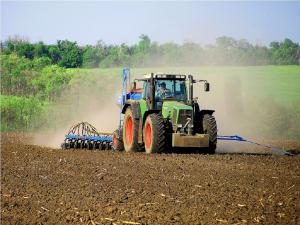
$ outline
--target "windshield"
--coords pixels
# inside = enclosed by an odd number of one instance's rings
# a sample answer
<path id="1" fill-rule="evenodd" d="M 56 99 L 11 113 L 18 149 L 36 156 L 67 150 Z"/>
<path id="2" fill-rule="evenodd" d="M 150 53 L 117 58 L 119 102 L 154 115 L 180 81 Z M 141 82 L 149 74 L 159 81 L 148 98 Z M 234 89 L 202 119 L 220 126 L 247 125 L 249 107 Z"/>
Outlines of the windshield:
<path id="1" fill-rule="evenodd" d="M 174 80 L 158 79 L 157 78 L 155 86 L 156 84 L 155 91 L 156 89 L 155 95 L 156 101 L 169 100 L 186 101 L 187 97 L 186 94 L 186 90 L 185 81 L 183 80 Z"/>

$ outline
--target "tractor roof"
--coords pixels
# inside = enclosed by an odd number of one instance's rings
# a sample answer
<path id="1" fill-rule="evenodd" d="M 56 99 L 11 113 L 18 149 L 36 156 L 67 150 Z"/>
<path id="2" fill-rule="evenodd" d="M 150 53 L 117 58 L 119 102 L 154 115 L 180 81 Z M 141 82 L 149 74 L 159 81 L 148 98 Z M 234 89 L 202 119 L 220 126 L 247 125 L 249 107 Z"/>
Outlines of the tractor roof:
<path id="1" fill-rule="evenodd" d="M 180 74 L 174 74 L 158 73 L 154 73 L 153 76 L 156 79 L 186 79 L 186 75 Z M 151 78 L 151 74 L 145 74 L 144 76 L 145 80 L 147 80 Z"/>

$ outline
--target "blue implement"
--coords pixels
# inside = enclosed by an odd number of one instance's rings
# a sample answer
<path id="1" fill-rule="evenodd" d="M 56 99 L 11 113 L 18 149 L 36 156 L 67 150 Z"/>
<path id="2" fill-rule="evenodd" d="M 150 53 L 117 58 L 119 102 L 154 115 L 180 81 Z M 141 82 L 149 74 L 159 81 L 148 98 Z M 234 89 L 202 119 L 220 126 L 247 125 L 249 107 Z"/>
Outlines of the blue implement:
<path id="1" fill-rule="evenodd" d="M 246 139 L 240 136 L 236 135 L 227 136 L 223 135 L 218 135 L 217 138 L 218 140 L 227 141 L 233 141 L 244 142 L 260 146 L 262 147 L 269 148 L 273 154 L 282 155 L 293 156 L 296 155 L 292 153 L 283 149 L 276 147 L 259 143 L 252 141 Z"/>
<path id="2" fill-rule="evenodd" d="M 218 135 L 217 139 L 220 140 L 224 140 L 239 141 L 247 141 L 247 140 L 240 136 L 236 135 L 232 136 L 228 136 Z"/>
<path id="3" fill-rule="evenodd" d="M 94 150 L 97 149 L 102 150 L 107 149 L 105 150 L 111 149 L 112 145 L 112 134 L 103 133 L 99 133 L 92 125 L 86 122 L 81 122 L 71 127 L 68 132 L 65 136 L 65 140 L 61 147 L 64 149 L 75 149 L 77 148 Z"/>
<path id="4" fill-rule="evenodd" d="M 112 137 L 108 137 L 94 136 L 87 136 L 71 135 L 65 135 L 65 138 L 71 140 L 82 140 L 97 141 L 106 141 L 110 142 L 112 141 Z"/>

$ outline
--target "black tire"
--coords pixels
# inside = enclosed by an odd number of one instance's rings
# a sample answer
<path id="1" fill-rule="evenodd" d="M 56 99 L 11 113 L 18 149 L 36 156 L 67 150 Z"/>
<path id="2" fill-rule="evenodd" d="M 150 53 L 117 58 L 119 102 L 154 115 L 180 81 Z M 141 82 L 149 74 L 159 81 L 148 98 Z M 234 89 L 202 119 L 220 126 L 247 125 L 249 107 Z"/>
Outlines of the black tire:
<path id="1" fill-rule="evenodd" d="M 90 141 L 88 141 L 87 144 L 87 149 L 90 150 L 92 149 L 92 145 Z"/>
<path id="2" fill-rule="evenodd" d="M 122 137 L 123 133 L 123 130 L 119 131 L 119 129 L 118 129 L 113 132 L 112 145 L 112 149 L 115 151 L 122 151 L 124 150 L 124 146 Z"/>
<path id="3" fill-rule="evenodd" d="M 134 152 L 138 151 L 139 147 L 138 140 L 138 136 L 139 120 L 135 119 L 134 120 L 132 109 L 131 111 L 131 107 L 128 107 L 126 110 L 124 118 L 123 131 L 123 140 L 124 148 L 126 152 Z"/>
<path id="4" fill-rule="evenodd" d="M 217 143 L 217 124 L 214 116 L 207 114 L 206 113 L 203 117 L 202 126 L 203 124 L 203 133 L 209 135 L 209 146 L 210 147 L 206 148 L 206 152 L 210 154 L 214 154 L 216 149 Z"/>
<path id="5" fill-rule="evenodd" d="M 70 149 L 74 148 L 74 141 L 71 140 L 70 143 Z"/>
<path id="6" fill-rule="evenodd" d="M 150 153 L 158 153 L 162 152 L 166 150 L 167 144 L 166 129 L 163 117 L 161 114 L 154 113 L 149 115 L 148 115 L 145 122 L 143 130 L 143 135 L 145 148 L 145 152 L 149 154 Z"/>
<path id="7" fill-rule="evenodd" d="M 106 150 L 106 143 L 105 142 L 101 142 L 101 150 Z"/>
<path id="8" fill-rule="evenodd" d="M 74 144 L 74 149 L 75 149 L 79 148 L 79 144 L 78 141 L 75 141 Z"/>
<path id="9" fill-rule="evenodd" d="M 82 140 L 80 143 L 80 147 L 78 148 L 83 149 L 84 149 L 84 144 Z"/>

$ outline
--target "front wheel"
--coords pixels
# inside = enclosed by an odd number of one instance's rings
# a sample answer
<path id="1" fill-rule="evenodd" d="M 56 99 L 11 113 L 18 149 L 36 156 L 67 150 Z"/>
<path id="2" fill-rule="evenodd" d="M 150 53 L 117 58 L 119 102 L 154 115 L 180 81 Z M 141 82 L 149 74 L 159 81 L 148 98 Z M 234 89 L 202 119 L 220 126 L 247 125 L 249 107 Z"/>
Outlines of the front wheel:
<path id="1" fill-rule="evenodd" d="M 166 130 L 164 121 L 163 116 L 159 114 L 154 113 L 149 115 L 148 116 L 145 122 L 143 131 L 143 135 L 145 148 L 146 153 L 150 153 L 161 152 L 165 150 L 167 141 L 166 134 Z"/>
<path id="2" fill-rule="evenodd" d="M 207 114 L 206 113 L 203 117 L 203 133 L 209 135 L 209 147 L 206 149 L 208 154 L 214 154 L 216 149 L 217 143 L 217 124 L 214 116 Z"/>

